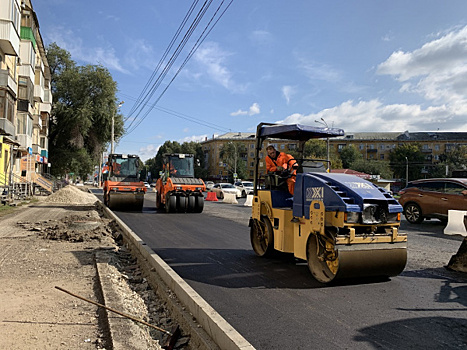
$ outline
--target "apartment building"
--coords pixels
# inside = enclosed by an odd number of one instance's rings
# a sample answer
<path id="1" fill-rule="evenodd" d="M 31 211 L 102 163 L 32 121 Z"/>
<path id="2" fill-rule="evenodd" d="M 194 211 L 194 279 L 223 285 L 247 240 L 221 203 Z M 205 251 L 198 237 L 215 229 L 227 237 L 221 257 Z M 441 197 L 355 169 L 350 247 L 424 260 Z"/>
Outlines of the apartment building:
<path id="1" fill-rule="evenodd" d="M 388 161 L 390 153 L 398 146 L 405 144 L 420 144 L 422 153 L 425 155 L 425 162 L 427 166 L 435 164 L 442 161 L 443 156 L 460 146 L 467 145 L 467 132 L 406 132 L 362 132 L 356 133 L 348 132 L 345 136 L 337 138 L 330 139 L 330 145 L 336 152 L 340 152 L 344 147 L 352 145 L 358 149 L 366 160 L 384 160 Z"/>
<path id="2" fill-rule="evenodd" d="M 330 148 L 339 153 L 345 147 L 353 145 L 362 153 L 364 159 L 389 161 L 389 155 L 396 147 L 407 143 L 420 144 L 424 155 L 427 167 L 442 161 L 442 157 L 461 145 L 467 145 L 467 132 L 417 132 L 411 133 L 407 132 L 365 132 L 355 133 L 349 132 L 343 137 L 329 139 Z M 255 133 L 236 132 L 220 135 L 214 135 L 200 143 L 203 150 L 205 163 L 208 170 L 210 180 L 219 181 L 228 179 L 229 172 L 228 165 L 224 163 L 220 157 L 220 151 L 225 144 L 230 143 L 239 147 L 243 145 L 242 149 L 247 150 L 241 153 L 239 161 L 245 162 L 249 179 L 254 177 L 254 161 Z M 260 155 L 261 159 L 265 158 L 267 145 L 271 144 L 282 153 L 297 149 L 298 145 L 297 141 L 287 140 L 270 140 L 268 144 L 264 145 Z M 265 162 L 260 161 L 260 173 L 264 174 L 266 170 Z"/>
<path id="3" fill-rule="evenodd" d="M 39 23 L 30 0 L 0 0 L 0 151 L 0 185 L 6 186 L 13 181 L 34 181 L 39 175 L 47 172 L 48 164 L 48 131 L 52 99 L 50 87 L 50 71 L 42 38 L 39 29 Z"/>

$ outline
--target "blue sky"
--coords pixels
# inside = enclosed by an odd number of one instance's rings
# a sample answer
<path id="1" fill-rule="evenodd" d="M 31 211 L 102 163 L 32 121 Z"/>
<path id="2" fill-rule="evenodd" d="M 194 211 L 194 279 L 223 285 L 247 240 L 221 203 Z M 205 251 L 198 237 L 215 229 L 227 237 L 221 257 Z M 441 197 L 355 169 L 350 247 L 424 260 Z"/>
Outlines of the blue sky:
<path id="1" fill-rule="evenodd" d="M 155 108 L 146 108 L 138 115 L 130 112 L 193 2 L 186 0 L 142 0 L 135 2 L 115 0 L 32 0 L 40 25 L 41 34 L 46 45 L 52 42 L 69 51 L 77 64 L 101 64 L 108 68 L 119 88 L 118 98 L 125 102 L 120 110 L 129 125 L 136 116 L 132 129 L 116 146 L 116 152 L 138 154 L 144 159 L 154 157 L 159 146 L 167 140 L 180 142 L 198 140 L 231 131 L 253 132 L 259 122 L 298 123 L 319 126 L 315 121 L 323 118 L 328 125 L 344 129 L 346 133 L 362 131 L 467 131 L 467 0 L 355 0 L 299 1 L 259 0 L 234 0 L 223 16 L 188 62 L 176 75 L 188 54 L 221 1 L 215 0 L 149 102 L 151 106 L 159 99 Z M 175 76 L 166 93 L 162 92 Z"/>

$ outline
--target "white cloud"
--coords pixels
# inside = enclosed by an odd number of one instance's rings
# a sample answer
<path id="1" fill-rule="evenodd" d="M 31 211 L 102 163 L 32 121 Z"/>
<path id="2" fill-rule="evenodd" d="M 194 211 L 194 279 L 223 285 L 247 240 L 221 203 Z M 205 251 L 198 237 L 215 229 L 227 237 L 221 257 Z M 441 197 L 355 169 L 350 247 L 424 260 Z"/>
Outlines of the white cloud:
<path id="1" fill-rule="evenodd" d="M 454 30 L 435 40 L 430 41 L 419 48 L 411 52 L 396 51 L 387 60 L 379 65 L 377 69 L 377 74 L 394 76 L 398 81 L 402 82 L 401 92 L 412 92 L 420 95 L 430 102 L 438 103 L 459 104 L 463 105 L 467 103 L 467 26 L 458 30 Z"/>
<path id="2" fill-rule="evenodd" d="M 233 112 L 229 115 L 233 116 L 246 115 L 252 116 L 261 113 L 259 104 L 255 102 L 249 107 L 248 111 L 239 109 L 235 112 Z"/>
<path id="3" fill-rule="evenodd" d="M 206 134 L 202 134 L 204 135 L 196 135 L 188 136 L 178 140 L 179 143 L 190 142 L 199 142 L 203 141 L 208 138 L 208 135 Z"/>
<path id="4" fill-rule="evenodd" d="M 292 86 L 287 85 L 282 87 L 282 93 L 285 99 L 286 99 L 287 105 L 290 103 L 290 100 L 292 96 L 295 92 L 295 88 Z"/>
<path id="5" fill-rule="evenodd" d="M 107 44 L 103 47 L 85 47 L 83 40 L 78 37 L 73 31 L 68 28 L 66 29 L 62 27 L 55 27 L 50 29 L 47 36 L 50 42 L 56 42 L 59 47 L 69 52 L 73 60 L 78 61 L 82 61 L 88 64 L 92 64 L 96 65 L 99 64 L 111 70 L 115 70 L 127 74 L 127 70 L 123 68 L 117 56 L 114 48 Z"/>
<path id="6" fill-rule="evenodd" d="M 152 144 L 150 144 L 146 146 L 140 148 L 138 154 L 142 161 L 144 162 L 149 159 L 155 157 L 161 145 L 156 146 Z"/>
<path id="7" fill-rule="evenodd" d="M 322 126 L 314 121 L 324 119 L 328 125 L 344 129 L 345 132 L 368 131 L 402 131 L 406 130 L 415 131 L 431 131 L 436 130 L 441 126 L 443 131 L 467 131 L 467 120 L 465 117 L 465 110 L 458 110 L 447 105 L 443 105 L 436 107 L 432 106 L 424 109 L 419 105 L 395 104 L 385 105 L 380 101 L 376 99 L 369 101 L 364 101 L 356 102 L 349 100 L 336 107 L 325 109 L 319 112 L 306 115 L 297 113 L 293 114 L 278 122 L 288 124 L 298 123 L 307 125 Z M 446 127 L 446 125 L 451 125 L 451 127 Z"/>
<path id="8" fill-rule="evenodd" d="M 213 42 L 204 43 L 195 53 L 194 56 L 195 61 L 202 65 L 206 70 L 206 74 L 214 81 L 230 91 L 237 92 L 243 91 L 246 88 L 238 84 L 232 79 L 232 74 L 226 65 L 227 58 L 233 54 L 231 54 L 221 49 L 217 43 Z"/>

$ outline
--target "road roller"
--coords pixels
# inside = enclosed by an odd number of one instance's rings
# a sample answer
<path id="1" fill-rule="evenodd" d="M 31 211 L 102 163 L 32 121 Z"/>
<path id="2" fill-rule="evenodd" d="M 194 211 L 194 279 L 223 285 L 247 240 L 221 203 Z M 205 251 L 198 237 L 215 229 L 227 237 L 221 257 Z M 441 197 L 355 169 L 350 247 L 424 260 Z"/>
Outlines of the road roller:
<path id="1" fill-rule="evenodd" d="M 400 274 L 405 267 L 407 259 L 407 236 L 399 232 L 402 207 L 389 192 L 371 182 L 354 175 L 341 174 L 330 171 L 329 160 L 316 160 L 303 158 L 304 143 L 310 139 L 343 136 L 343 129 L 315 127 L 297 124 L 285 125 L 262 123 L 257 126 L 256 136 L 254 194 L 252 202 L 252 213 L 249 223 L 252 248 L 257 255 L 263 257 L 270 256 L 277 252 L 292 253 L 296 259 L 306 261 L 309 269 L 315 279 L 325 284 L 341 279 L 380 276 L 392 277 Z M 263 174 L 259 172 L 260 152 L 266 139 L 276 139 L 297 140 L 299 158 L 293 160 L 299 165 L 292 170 Z M 290 194 L 287 184 L 288 179 L 296 180 L 293 195 Z"/>
<path id="2" fill-rule="evenodd" d="M 142 165 L 140 159 L 137 155 L 115 154 L 109 154 L 106 167 L 108 171 L 104 175 L 104 184 L 103 188 L 104 194 L 104 204 L 113 210 L 136 211 L 142 211 L 144 200 L 144 195 L 148 191 L 143 181 L 140 180 L 140 173 Z"/>
<path id="3" fill-rule="evenodd" d="M 203 191 L 206 191 L 204 180 L 194 177 L 194 170 L 195 158 L 193 154 L 173 153 L 173 154 L 163 154 L 163 170 L 160 177 L 156 183 L 156 209 L 160 210 L 164 209 L 168 213 L 172 213 L 176 212 L 181 213 L 202 213 L 204 206 L 204 196 Z"/>

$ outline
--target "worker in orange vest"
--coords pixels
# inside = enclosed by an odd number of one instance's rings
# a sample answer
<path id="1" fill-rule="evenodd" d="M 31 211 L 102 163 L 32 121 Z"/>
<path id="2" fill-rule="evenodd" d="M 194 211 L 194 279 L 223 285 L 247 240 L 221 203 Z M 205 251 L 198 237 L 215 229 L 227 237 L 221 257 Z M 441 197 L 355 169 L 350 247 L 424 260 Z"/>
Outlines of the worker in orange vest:
<path id="1" fill-rule="evenodd" d="M 281 172 L 285 170 L 288 170 L 292 176 L 287 179 L 287 184 L 289 192 L 293 195 L 294 193 L 295 179 L 296 171 L 298 164 L 292 155 L 283 152 L 279 152 L 270 144 L 266 149 L 267 153 L 266 162 L 266 169 L 268 173 Z"/>

